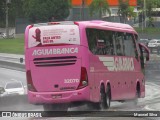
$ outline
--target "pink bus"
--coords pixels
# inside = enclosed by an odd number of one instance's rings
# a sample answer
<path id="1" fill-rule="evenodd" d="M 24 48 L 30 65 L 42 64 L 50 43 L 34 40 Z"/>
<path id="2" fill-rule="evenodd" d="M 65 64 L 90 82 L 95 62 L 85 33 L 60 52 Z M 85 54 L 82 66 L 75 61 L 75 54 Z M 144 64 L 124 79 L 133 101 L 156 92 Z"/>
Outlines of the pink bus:
<path id="1" fill-rule="evenodd" d="M 149 61 L 149 53 L 148 48 L 138 42 L 138 33 L 130 26 L 125 24 L 100 21 L 78 21 L 76 22 L 68 21 L 62 22 L 55 22 L 36 24 L 27 26 L 25 33 L 25 53 L 26 73 L 28 89 L 28 98 L 30 103 L 37 104 L 43 104 L 44 110 L 65 110 L 67 109 L 69 103 L 82 102 L 93 103 L 93 105 L 102 109 L 109 108 L 111 101 L 123 101 L 140 98 L 145 96 L 145 80 L 144 73 L 145 61 Z"/>

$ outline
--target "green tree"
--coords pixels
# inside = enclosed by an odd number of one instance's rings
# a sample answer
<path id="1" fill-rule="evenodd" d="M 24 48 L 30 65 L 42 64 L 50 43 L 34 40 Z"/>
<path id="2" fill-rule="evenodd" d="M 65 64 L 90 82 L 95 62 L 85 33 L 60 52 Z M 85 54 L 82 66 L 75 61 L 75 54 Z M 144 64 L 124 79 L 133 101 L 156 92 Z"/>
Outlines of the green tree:
<path id="1" fill-rule="evenodd" d="M 93 0 L 91 4 L 89 6 L 90 15 L 92 16 L 97 13 L 98 13 L 100 19 L 102 17 L 102 13 L 105 13 L 106 11 L 110 14 L 109 15 L 111 14 L 108 4 L 109 3 L 105 0 Z"/>
<path id="2" fill-rule="evenodd" d="M 130 18 L 134 18 L 138 15 L 134 12 L 134 7 L 130 6 L 128 8 L 128 17 Z"/>
<path id="3" fill-rule="evenodd" d="M 134 7 L 130 6 L 129 5 L 129 0 L 119 0 L 119 5 L 118 14 L 120 18 L 120 22 L 125 23 L 126 23 L 127 19 L 134 18 L 136 17 L 136 13 L 134 11 Z"/>
<path id="4" fill-rule="evenodd" d="M 149 19 L 148 23 L 149 21 L 149 27 L 152 26 L 154 26 L 153 21 L 154 21 L 152 17 L 153 8 L 159 8 L 160 6 L 160 0 L 151 0 L 153 1 L 149 0 L 146 0 L 146 8 L 147 16 Z"/>
<path id="5" fill-rule="evenodd" d="M 159 8 L 160 6 L 160 0 L 152 0 L 152 1 L 150 0 L 146 0 L 146 4 L 147 16 L 150 17 L 151 17 L 151 15 L 154 7 L 155 8 Z"/>
<path id="6" fill-rule="evenodd" d="M 9 25 L 11 26 L 15 26 L 15 22 L 16 18 L 24 18 L 25 17 L 23 9 L 23 2 L 25 1 L 21 0 L 11 0 L 11 3 L 9 5 Z"/>
<path id="7" fill-rule="evenodd" d="M 143 0 L 137 0 L 137 3 L 138 7 L 142 8 L 143 6 Z"/>
<path id="8" fill-rule="evenodd" d="M 125 23 L 126 23 L 129 10 L 129 0 L 124 0 L 126 1 L 122 0 L 119 0 L 119 5 L 118 14 L 120 18 L 120 22 Z"/>
<path id="9" fill-rule="evenodd" d="M 144 17 L 148 17 L 148 20 L 149 24 L 153 24 L 153 20 L 152 16 L 153 8 L 160 8 L 160 0 L 138 0 L 137 2 L 139 10 L 140 11 L 139 15 L 140 19 L 139 17 L 141 23 L 143 18 L 144 21 Z M 144 12 L 148 13 L 146 15 L 148 16 L 144 16 Z M 146 7 L 146 11 L 145 12 L 144 7 Z M 146 6 L 144 6 L 145 3 Z"/>
<path id="10" fill-rule="evenodd" d="M 53 18 L 56 20 L 63 20 L 69 16 L 69 10 L 71 6 L 70 7 L 70 3 L 69 1 L 71 0 L 25 0 L 24 3 L 24 9 L 25 15 L 29 18 L 31 22 L 44 22 L 53 20 Z"/>
<path id="11" fill-rule="evenodd" d="M 6 5 L 5 0 L 0 0 L 0 27 L 5 27 L 5 14 L 6 6 L 5 8 Z"/>
<path id="12" fill-rule="evenodd" d="M 21 17 L 23 16 L 24 18 L 23 7 L 23 1 L 21 0 L 11 0 L 11 3 L 8 3 L 7 5 L 9 9 L 8 12 L 8 16 L 9 26 L 15 26 L 15 20 L 17 17 Z M 6 13 L 6 0 L 0 0 L 0 27 L 5 27 Z"/>

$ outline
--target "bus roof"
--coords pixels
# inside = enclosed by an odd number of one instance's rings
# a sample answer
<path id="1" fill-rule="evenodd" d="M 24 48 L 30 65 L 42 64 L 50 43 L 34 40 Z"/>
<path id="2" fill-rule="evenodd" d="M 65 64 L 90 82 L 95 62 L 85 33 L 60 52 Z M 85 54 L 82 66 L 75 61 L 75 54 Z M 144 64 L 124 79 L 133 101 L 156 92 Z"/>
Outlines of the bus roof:
<path id="1" fill-rule="evenodd" d="M 127 24 L 120 23 L 110 22 L 99 20 L 93 20 L 89 21 L 64 21 L 54 22 L 42 23 L 34 24 L 33 27 L 47 26 L 50 25 L 72 25 L 76 24 L 80 25 L 82 24 L 86 26 L 87 27 L 97 26 L 98 27 L 109 27 L 115 29 L 113 28 L 118 29 L 123 29 L 132 31 L 137 34 L 137 33 L 132 26 L 131 26 Z"/>
<path id="2" fill-rule="evenodd" d="M 125 29 L 129 29 L 135 31 L 133 28 L 134 27 L 129 26 L 131 25 L 120 23 L 111 22 L 105 21 L 97 20 L 94 20 L 90 21 L 80 21 L 77 23 L 82 23 L 87 26 L 98 25 L 96 26 L 105 27 L 103 26 L 109 27 L 118 28 Z"/>

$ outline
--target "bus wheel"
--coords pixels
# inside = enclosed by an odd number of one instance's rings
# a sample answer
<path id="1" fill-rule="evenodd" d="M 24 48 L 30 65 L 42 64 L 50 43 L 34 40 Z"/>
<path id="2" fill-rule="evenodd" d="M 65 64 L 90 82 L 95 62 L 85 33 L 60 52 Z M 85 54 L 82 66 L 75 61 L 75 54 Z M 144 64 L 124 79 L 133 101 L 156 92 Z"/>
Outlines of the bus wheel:
<path id="1" fill-rule="evenodd" d="M 44 111 L 67 111 L 68 109 L 68 104 L 44 104 L 43 107 Z"/>
<path id="2" fill-rule="evenodd" d="M 100 100 L 99 105 L 100 109 L 106 109 L 106 96 L 105 91 L 103 86 L 100 91 Z"/>
<path id="3" fill-rule="evenodd" d="M 106 108 L 108 109 L 110 106 L 111 98 L 111 94 L 110 87 L 108 85 L 106 92 Z"/>

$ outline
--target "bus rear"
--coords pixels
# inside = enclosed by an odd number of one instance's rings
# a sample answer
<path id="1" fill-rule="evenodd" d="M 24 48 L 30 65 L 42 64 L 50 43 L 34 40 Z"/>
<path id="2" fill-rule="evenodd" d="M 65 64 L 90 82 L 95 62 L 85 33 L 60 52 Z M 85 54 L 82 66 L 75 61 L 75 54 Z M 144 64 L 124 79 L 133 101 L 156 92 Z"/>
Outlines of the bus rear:
<path id="1" fill-rule="evenodd" d="M 88 80 L 86 67 L 82 65 L 82 52 L 84 47 L 81 45 L 80 34 L 79 26 L 73 23 L 66 24 L 62 23 L 57 23 L 53 22 L 53 23 L 40 24 L 30 25 L 26 28 L 25 35 L 25 53 L 26 71 L 28 90 L 28 98 L 30 103 L 67 103 L 77 101 L 85 101 L 89 100 Z"/>

